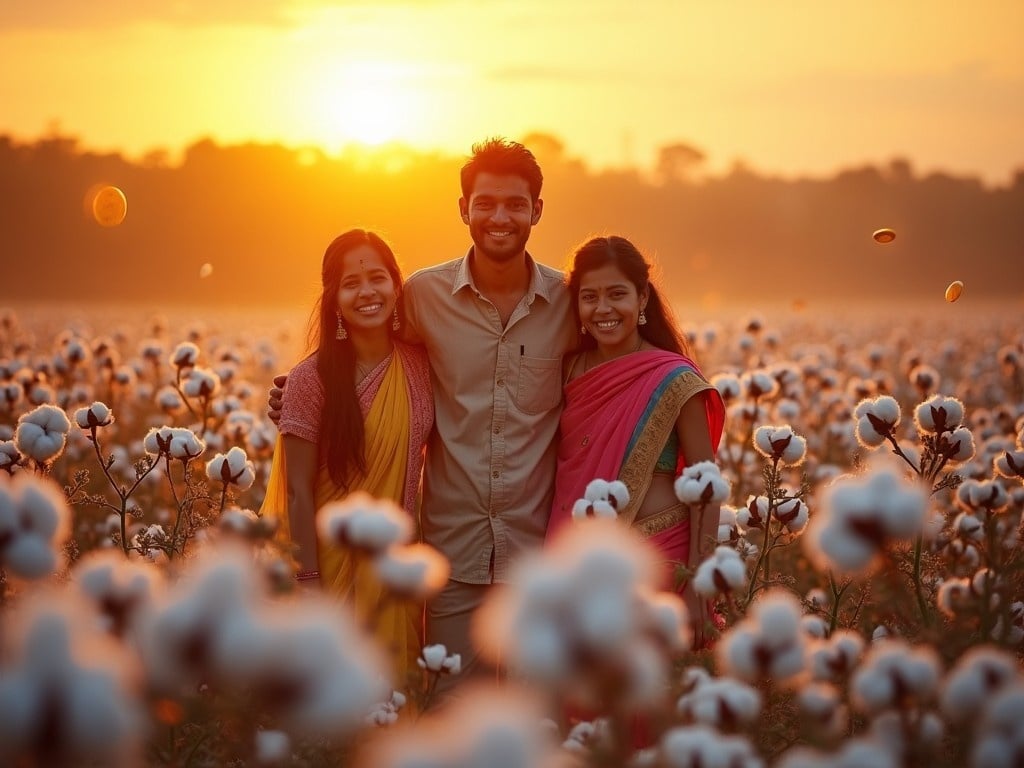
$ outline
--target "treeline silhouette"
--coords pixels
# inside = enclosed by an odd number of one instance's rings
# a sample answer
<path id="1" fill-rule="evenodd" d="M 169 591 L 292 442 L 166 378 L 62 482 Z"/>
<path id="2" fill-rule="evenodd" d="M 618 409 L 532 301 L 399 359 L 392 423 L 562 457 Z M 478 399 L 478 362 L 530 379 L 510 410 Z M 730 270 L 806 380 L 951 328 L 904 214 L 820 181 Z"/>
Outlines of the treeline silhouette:
<path id="1" fill-rule="evenodd" d="M 260 305 L 308 302 L 317 289 L 322 251 L 335 234 L 356 225 L 377 229 L 393 243 L 406 270 L 462 255 L 470 241 L 458 214 L 458 171 L 465 158 L 393 147 L 370 155 L 353 149 L 333 158 L 316 150 L 252 144 L 225 147 L 204 139 L 188 147 L 179 165 L 157 151 L 140 161 L 84 150 L 73 137 L 53 135 L 25 144 L 0 135 L 0 299 Z M 703 153 L 682 143 L 663 148 L 654 175 L 632 170 L 597 172 L 569 155 L 558 138 L 536 133 L 523 139 L 539 155 L 545 174 L 544 217 L 531 238 L 530 250 L 539 260 L 561 268 L 573 246 L 591 234 L 613 232 L 631 237 L 657 260 L 670 298 L 709 307 L 721 302 L 787 302 L 825 307 L 834 299 L 914 299 L 939 296 L 952 279 L 964 280 L 970 296 L 1015 299 L 1024 293 L 1024 169 L 1006 187 L 988 188 L 977 179 L 937 173 L 919 177 L 908 160 L 841 170 L 832 177 L 789 179 L 759 175 L 739 163 L 720 177 L 701 174 Z M 88 213 L 87 192 L 100 182 L 118 186 L 128 197 L 128 215 L 118 227 L 101 228 Z M 879 246 L 870 234 L 884 225 L 898 232 L 895 242 Z M 206 277 L 199 274 L 206 262 L 214 269 Z"/>

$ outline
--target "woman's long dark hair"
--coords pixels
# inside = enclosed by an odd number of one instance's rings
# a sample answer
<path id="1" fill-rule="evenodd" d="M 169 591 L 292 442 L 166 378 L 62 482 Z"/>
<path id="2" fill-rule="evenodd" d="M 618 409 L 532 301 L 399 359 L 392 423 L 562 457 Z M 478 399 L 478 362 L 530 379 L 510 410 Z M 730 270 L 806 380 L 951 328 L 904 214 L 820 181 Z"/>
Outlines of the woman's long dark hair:
<path id="1" fill-rule="evenodd" d="M 567 279 L 578 336 L 578 352 L 596 348 L 596 342 L 592 335 L 581 333 L 582 323 L 579 311 L 579 296 L 582 277 L 589 272 L 607 265 L 612 265 L 619 269 L 636 288 L 639 295 L 646 288 L 648 292 L 648 300 L 645 308 L 646 324 L 638 326 L 638 331 L 642 339 L 656 347 L 693 358 L 692 354 L 670 308 L 664 301 L 651 279 L 651 266 L 640 251 L 627 239 L 619 236 L 593 237 L 578 248 L 573 255 Z"/>
<path id="2" fill-rule="evenodd" d="M 405 322 L 402 295 L 403 278 L 395 256 L 390 246 L 378 234 L 360 229 L 353 229 L 340 235 L 331 242 L 324 254 L 322 268 L 322 291 L 310 318 L 308 348 L 317 352 L 317 369 L 325 394 L 319 434 L 320 461 L 326 464 L 332 481 L 346 492 L 354 471 L 365 474 L 367 469 L 364 446 L 364 423 L 355 386 L 356 365 L 355 354 L 351 339 L 341 340 L 336 339 L 339 307 L 337 301 L 345 254 L 361 245 L 368 245 L 380 255 L 399 292 L 399 299 L 396 305 L 400 322 Z M 389 334 L 394 334 L 388 319 Z"/>

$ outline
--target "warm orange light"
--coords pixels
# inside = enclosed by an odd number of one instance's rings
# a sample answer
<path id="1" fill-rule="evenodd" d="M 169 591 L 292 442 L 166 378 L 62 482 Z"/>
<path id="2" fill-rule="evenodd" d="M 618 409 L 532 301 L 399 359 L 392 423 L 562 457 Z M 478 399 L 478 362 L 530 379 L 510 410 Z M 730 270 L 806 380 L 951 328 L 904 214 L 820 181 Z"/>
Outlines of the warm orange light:
<path id="1" fill-rule="evenodd" d="M 895 239 L 896 235 L 893 229 L 886 228 L 882 228 L 875 231 L 872 236 L 875 241 L 883 244 L 891 242 Z"/>
<path id="2" fill-rule="evenodd" d="M 321 77 L 318 102 L 323 105 L 323 113 L 309 118 L 321 124 L 318 133 L 375 147 L 390 141 L 410 138 L 410 131 L 414 135 L 425 114 L 422 94 L 414 82 L 418 74 L 411 65 L 394 61 L 374 60 L 359 60 L 342 63 L 334 76 Z"/>
<path id="3" fill-rule="evenodd" d="M 946 288 L 945 295 L 946 301 L 951 303 L 957 301 L 960 297 L 964 288 L 964 283 L 958 280 L 953 282 Z"/>

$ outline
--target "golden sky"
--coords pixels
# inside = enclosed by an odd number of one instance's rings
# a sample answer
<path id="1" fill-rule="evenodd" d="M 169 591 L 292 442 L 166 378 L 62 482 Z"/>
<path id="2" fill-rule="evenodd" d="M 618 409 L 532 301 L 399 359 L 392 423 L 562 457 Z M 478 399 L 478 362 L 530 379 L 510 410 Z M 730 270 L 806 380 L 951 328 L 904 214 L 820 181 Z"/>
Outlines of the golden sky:
<path id="1" fill-rule="evenodd" d="M 0 131 L 28 141 L 45 134 L 56 124 L 91 148 L 124 151 L 135 157 L 157 146 L 177 151 L 204 135 L 226 144 L 251 140 L 320 145 L 332 153 L 351 140 L 375 144 L 391 140 L 460 154 L 488 134 L 518 137 L 535 130 L 553 133 L 592 167 L 651 166 L 660 145 L 683 140 L 707 152 L 709 172 L 725 171 L 738 159 L 762 173 L 829 174 L 837 168 L 907 156 L 920 172 L 942 169 L 1004 184 L 1024 162 L 1024 1 L 980 0 L 970 3 L 935 0 L 719 0 L 419 0 L 0 0 Z"/>

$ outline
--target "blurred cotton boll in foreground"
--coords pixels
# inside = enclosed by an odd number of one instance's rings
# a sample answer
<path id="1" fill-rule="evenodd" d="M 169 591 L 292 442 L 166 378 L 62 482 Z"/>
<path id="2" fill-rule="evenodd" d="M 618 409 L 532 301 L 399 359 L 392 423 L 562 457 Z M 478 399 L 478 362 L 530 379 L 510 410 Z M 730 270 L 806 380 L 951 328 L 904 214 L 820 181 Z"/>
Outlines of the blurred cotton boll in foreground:
<path id="1" fill-rule="evenodd" d="M 588 707 L 647 707 L 662 701 L 667 683 L 669 653 L 689 645 L 691 634 L 687 614 L 679 596 L 666 593 L 653 594 L 658 580 L 654 566 L 660 556 L 634 533 L 615 521 L 591 519 L 564 528 L 543 551 L 521 558 L 510 582 L 494 589 L 474 618 L 473 637 L 485 658 L 506 663 L 511 671 Z M 670 611 L 666 601 L 678 603 Z"/>
<path id="2" fill-rule="evenodd" d="M 901 640 L 887 639 L 873 645 L 852 678 L 851 687 L 853 704 L 862 712 L 873 714 L 890 709 L 900 709 L 928 703 L 936 695 L 941 671 L 938 654 L 929 646 L 912 647 Z"/>
<path id="3" fill-rule="evenodd" d="M 63 562 L 63 545 L 70 535 L 71 517 L 63 492 L 50 480 L 26 473 L 20 473 L 6 482 L 0 482 L 0 567 L 16 577 L 27 579 L 38 579 L 53 574 Z"/>
<path id="4" fill-rule="evenodd" d="M 842 476 L 826 488 L 818 511 L 810 523 L 804 540 L 807 552 L 821 569 L 832 568 L 841 572 L 857 572 L 867 569 L 890 541 L 908 541 L 921 531 L 927 508 L 927 497 L 919 485 L 908 481 L 887 466 L 863 476 Z"/>
<path id="5" fill-rule="evenodd" d="M 471 687 L 442 711 L 418 723 L 415 729 L 389 729 L 371 740 L 354 764 L 386 768 L 549 768 L 569 768 L 577 764 L 568 752 L 562 750 L 550 730 L 543 726 L 544 712 L 540 700 L 509 685 L 498 692 L 484 687 Z"/>
<path id="6" fill-rule="evenodd" d="M 133 662 L 116 642 L 90 628 L 90 618 L 84 606 L 57 594 L 49 594 L 30 605 L 24 604 L 5 620 L 3 663 L 0 667 L 0 761 L 5 765 L 28 765 L 51 766 L 91 764 L 132 767 L 140 764 L 139 742 L 147 734 L 139 714 L 143 709 Z"/>
<path id="7" fill-rule="evenodd" d="M 122 636 L 135 629 L 140 617 L 151 608 L 156 597 L 162 593 L 164 585 L 164 575 L 158 568 L 145 563 L 126 560 L 120 551 L 95 551 L 85 555 L 75 564 L 72 577 L 82 595 L 92 603 L 104 629 L 117 636 Z"/>
<path id="8" fill-rule="evenodd" d="M 413 536 L 413 523 L 408 513 L 390 500 L 376 499 L 361 490 L 348 495 L 344 500 L 325 504 L 317 514 L 317 529 L 323 541 L 339 547 L 361 551 L 373 556 L 382 555 L 389 547 L 407 544 Z"/>

